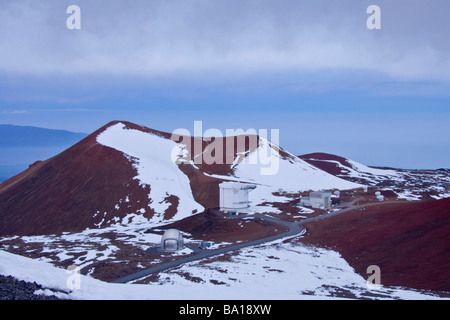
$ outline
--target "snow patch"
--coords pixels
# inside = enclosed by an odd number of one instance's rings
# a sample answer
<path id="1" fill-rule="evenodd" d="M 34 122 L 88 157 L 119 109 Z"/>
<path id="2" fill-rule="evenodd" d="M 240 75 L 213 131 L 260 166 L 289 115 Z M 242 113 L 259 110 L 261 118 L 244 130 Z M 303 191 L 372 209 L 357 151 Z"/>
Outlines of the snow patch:
<path id="1" fill-rule="evenodd" d="M 178 145 L 173 141 L 153 134 L 131 129 L 127 129 L 124 124 L 118 123 L 108 128 L 97 136 L 97 142 L 101 144 L 115 149 L 125 154 L 128 158 L 132 160 L 138 174 L 135 178 L 139 180 L 142 185 L 150 185 L 150 208 L 154 210 L 157 217 L 154 222 L 158 222 L 164 220 L 164 212 L 169 208 L 170 203 L 164 200 L 170 195 L 176 195 L 179 199 L 178 212 L 171 220 L 179 220 L 191 215 L 194 212 L 200 213 L 205 209 L 194 200 L 190 186 L 190 182 L 187 176 L 183 174 L 176 164 L 172 160 L 172 151 Z M 124 202 L 130 202 L 128 195 Z"/>
<path id="2" fill-rule="evenodd" d="M 363 278 L 354 273 L 353 269 L 334 251 L 289 244 L 280 243 L 241 250 L 239 255 L 233 256 L 231 262 L 219 261 L 209 263 L 193 262 L 171 272 L 160 273 L 160 278 L 164 280 L 165 284 L 115 284 L 103 282 L 80 274 L 80 285 L 78 289 L 68 288 L 68 281 L 72 274 L 64 269 L 55 267 L 48 263 L 0 251 L 0 274 L 29 282 L 35 282 L 43 287 L 41 294 L 52 294 L 53 290 L 67 293 L 59 295 L 66 299 L 89 300 L 187 300 L 218 300 L 281 299 L 286 300 L 323 298 L 332 294 L 330 286 L 347 289 L 359 297 L 368 291 Z M 437 299 L 437 297 L 401 289 L 381 289 L 369 292 L 385 295 L 389 299 L 393 297 L 407 299 Z M 190 281 L 181 275 L 187 273 L 204 280 L 199 283 Z M 225 283 L 227 285 L 215 285 L 213 281 Z"/>
<path id="3" fill-rule="evenodd" d="M 315 167 L 303 160 L 278 147 L 273 145 L 265 139 L 260 138 L 259 147 L 254 151 L 246 156 L 244 160 L 235 166 L 234 171 L 234 177 L 240 181 L 251 182 L 259 186 L 249 194 L 249 200 L 256 205 L 265 202 L 282 202 L 281 197 L 272 195 L 280 189 L 285 191 L 294 193 L 306 191 L 314 191 L 326 189 L 332 189 L 347 190 L 362 187 L 362 185 L 341 179 Z M 257 159 L 251 158 L 265 152 L 267 144 L 270 147 L 272 160 L 277 157 L 278 166 L 278 170 L 276 174 L 272 175 L 261 175 L 260 172 L 261 165 L 255 165 Z M 282 150 L 283 155 L 279 152 L 274 152 L 277 150 Z"/>

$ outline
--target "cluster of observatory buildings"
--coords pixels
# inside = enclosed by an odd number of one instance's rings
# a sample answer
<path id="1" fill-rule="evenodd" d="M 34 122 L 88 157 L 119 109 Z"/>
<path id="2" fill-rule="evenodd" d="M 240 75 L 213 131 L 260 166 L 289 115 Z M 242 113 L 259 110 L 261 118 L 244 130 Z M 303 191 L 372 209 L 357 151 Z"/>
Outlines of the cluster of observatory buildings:
<path id="1" fill-rule="evenodd" d="M 219 185 L 219 201 L 220 211 L 227 214 L 231 217 L 236 216 L 251 214 L 251 203 L 249 200 L 249 193 L 257 187 L 256 185 L 252 184 L 230 181 L 228 182 L 224 182 Z M 316 191 L 310 193 L 308 197 L 301 197 L 299 205 L 322 209 L 328 209 L 331 205 L 331 197 L 332 195 L 330 191 Z M 174 229 L 166 230 L 161 240 L 161 251 L 166 252 L 173 252 L 183 249 L 184 243 L 182 233 L 178 230 Z"/>
<path id="2" fill-rule="evenodd" d="M 250 212 L 251 204 L 249 200 L 249 192 L 255 189 L 256 185 L 240 183 L 241 182 L 224 182 L 219 185 L 220 189 L 220 210 L 231 215 L 245 214 Z M 331 198 L 333 194 L 329 191 L 315 191 L 309 193 L 309 196 L 301 197 L 299 205 L 302 206 L 320 209 L 328 209 L 332 204 Z M 339 190 L 334 195 L 335 197 L 339 197 Z"/>

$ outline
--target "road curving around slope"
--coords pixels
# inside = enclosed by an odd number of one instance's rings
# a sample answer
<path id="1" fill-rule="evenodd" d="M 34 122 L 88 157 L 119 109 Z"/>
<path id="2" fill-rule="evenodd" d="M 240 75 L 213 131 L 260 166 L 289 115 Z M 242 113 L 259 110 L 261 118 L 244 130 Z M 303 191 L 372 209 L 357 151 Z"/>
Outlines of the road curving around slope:
<path id="1" fill-rule="evenodd" d="M 302 235 L 305 231 L 304 224 L 315 221 L 324 219 L 349 211 L 357 209 L 359 207 L 351 203 L 347 208 L 330 213 L 324 214 L 314 217 L 308 218 L 298 222 L 291 222 L 278 219 L 267 215 L 259 214 L 254 215 L 255 218 L 283 226 L 288 228 L 288 231 L 283 233 L 258 239 L 217 249 L 199 250 L 195 250 L 193 255 L 185 257 L 156 266 L 147 268 L 131 274 L 129 274 L 114 280 L 110 283 L 128 283 L 151 275 L 155 273 L 161 272 L 187 263 L 204 259 L 249 247 L 263 244 L 282 239 Z"/>

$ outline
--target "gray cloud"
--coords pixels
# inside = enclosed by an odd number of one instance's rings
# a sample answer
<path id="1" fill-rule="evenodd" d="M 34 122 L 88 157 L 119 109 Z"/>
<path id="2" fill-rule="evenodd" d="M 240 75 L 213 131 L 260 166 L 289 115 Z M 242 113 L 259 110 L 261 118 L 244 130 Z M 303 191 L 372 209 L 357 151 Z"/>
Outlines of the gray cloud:
<path id="1" fill-rule="evenodd" d="M 447 0 L 421 1 L 402 0 L 396 1 L 378 0 L 372 1 L 346 0 L 341 1 L 255 0 L 240 1 L 228 0 L 145 1 L 141 0 L 95 1 L 80 0 L 64 1 L 3 0 L 0 5 L 0 71 L 10 74 L 52 75 L 91 74 L 142 75 L 147 77 L 172 76 L 185 73 L 224 75 L 230 74 L 255 75 L 274 72 L 288 72 L 354 70 L 374 72 L 397 79 L 450 80 L 450 46 L 446 31 L 450 29 L 450 23 L 444 14 L 450 10 L 450 4 Z M 366 7 L 374 2 L 382 8 L 382 30 L 372 32 L 366 28 Z M 71 4 L 80 5 L 82 12 L 82 31 L 69 31 L 66 27 L 66 8 Z"/>

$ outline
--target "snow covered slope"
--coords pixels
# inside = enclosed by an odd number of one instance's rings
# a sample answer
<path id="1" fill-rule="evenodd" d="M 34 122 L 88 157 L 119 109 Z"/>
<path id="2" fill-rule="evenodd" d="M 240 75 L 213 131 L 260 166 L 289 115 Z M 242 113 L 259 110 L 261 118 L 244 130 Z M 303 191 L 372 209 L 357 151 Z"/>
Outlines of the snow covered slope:
<path id="1" fill-rule="evenodd" d="M 54 157 L 35 164 L 25 171 L 0 185 L 0 216 L 4 223 L 0 228 L 0 235 L 27 235 L 54 234 L 60 232 L 79 232 L 89 228 L 102 228 L 144 217 L 149 223 L 156 224 L 173 222 L 217 206 L 219 201 L 218 186 L 223 180 L 237 180 L 255 183 L 259 187 L 249 195 L 255 206 L 265 202 L 281 202 L 290 200 L 279 196 L 274 198 L 274 194 L 281 189 L 287 192 L 327 189 L 350 189 L 360 187 L 357 183 L 347 181 L 326 172 L 298 158 L 259 136 L 256 149 L 247 144 L 243 151 L 234 146 L 231 163 L 194 163 L 200 154 L 204 155 L 209 153 L 214 144 L 198 137 L 187 137 L 193 146 L 200 141 L 200 150 L 189 151 L 182 149 L 186 146 L 172 140 L 172 135 L 124 121 L 114 121 L 101 128 L 80 142 Z M 238 137 L 218 138 L 225 144 L 236 141 Z M 179 163 L 174 155 L 181 152 L 185 153 Z"/>
<path id="2" fill-rule="evenodd" d="M 234 167 L 234 176 L 240 179 L 254 182 L 258 184 L 280 188 L 289 191 L 302 191 L 328 189 L 351 189 L 360 187 L 360 185 L 336 177 L 308 163 L 264 139 L 260 138 L 259 146 L 255 151 L 251 153 L 241 162 Z M 261 170 L 269 165 L 260 164 L 257 166 L 253 165 L 257 159 L 251 159 L 259 155 L 266 152 L 266 148 L 270 150 L 270 157 L 272 164 L 274 174 L 261 174 Z"/>
<path id="3" fill-rule="evenodd" d="M 359 274 L 363 275 L 367 274 L 367 266 L 375 264 L 382 270 L 382 283 L 386 285 L 449 292 L 450 288 L 450 271 L 448 267 L 450 263 L 449 249 L 450 239 L 450 199 L 424 201 L 397 201 L 380 205 L 366 206 L 364 210 L 349 212 L 317 222 L 312 222 L 306 225 L 309 232 L 304 241 L 310 244 L 331 247 L 339 252 Z"/>
<path id="4" fill-rule="evenodd" d="M 290 244 L 275 243 L 252 249 L 246 249 L 227 261 L 217 261 L 208 263 L 204 261 L 188 264 L 173 272 L 160 273 L 158 282 L 146 284 L 114 284 L 101 281 L 82 275 L 77 276 L 75 272 L 55 267 L 48 263 L 0 251 L 0 274 L 7 276 L 11 275 L 18 279 L 39 284 L 46 288 L 35 293 L 45 295 L 56 296 L 62 299 L 91 300 L 260 300 L 284 300 L 333 298 L 342 290 L 347 291 L 347 298 L 424 299 L 438 299 L 438 297 L 398 288 L 377 288 L 369 290 L 364 279 L 355 273 L 351 267 L 334 251 Z M 194 282 L 185 275 L 192 275 Z"/>
<path id="5" fill-rule="evenodd" d="M 381 169 L 369 167 L 355 161 L 338 156 L 324 153 L 315 153 L 304 155 L 298 157 L 318 168 L 338 177 L 351 181 L 355 181 L 367 185 L 375 185 L 381 181 L 388 180 L 397 179 L 401 177 L 401 175 L 398 171 L 391 169 Z"/>
<path id="6" fill-rule="evenodd" d="M 155 249 L 160 242 L 160 233 L 148 233 L 149 229 L 162 231 L 167 223 L 177 222 L 183 232 L 189 219 L 202 217 L 201 211 L 218 206 L 218 186 L 222 181 L 229 180 L 255 183 L 258 187 L 250 193 L 250 199 L 261 213 L 279 213 L 280 218 L 289 218 L 296 206 L 299 192 L 323 189 L 337 189 L 342 190 L 358 188 L 363 184 L 384 184 L 393 181 L 407 181 L 407 175 L 397 170 L 374 169 L 339 157 L 301 159 L 260 137 L 256 148 L 234 149 L 232 163 L 207 164 L 193 162 L 201 154 L 207 154 L 214 145 L 201 140 L 201 149 L 191 153 L 180 143 L 173 141 L 170 134 L 157 131 L 131 123 L 115 121 L 101 128 L 82 141 L 52 158 L 34 165 L 24 172 L 0 185 L 0 245 L 3 250 L 39 258 L 40 262 L 0 252 L 0 274 L 14 275 L 21 279 L 39 283 L 46 287 L 67 291 L 60 296 L 77 299 L 167 299 L 203 299 L 207 298 L 256 299 L 295 299 L 315 296 L 332 296 L 337 292 L 350 293 L 351 297 L 398 297 L 411 297 L 410 292 L 393 289 L 368 292 L 364 281 L 336 252 L 308 247 L 290 239 L 237 251 L 205 261 L 197 261 L 160 274 L 156 279 L 140 279 L 148 285 L 113 285 L 93 279 L 109 280 L 161 262 L 160 257 L 151 259 L 146 249 Z M 69 275 L 64 268 L 74 263 L 82 268 L 81 290 L 68 290 L 66 282 Z M 205 224 L 198 238 L 185 233 L 186 243 L 193 244 L 210 236 L 211 225 Z M 199 141 L 199 137 L 188 137 L 187 141 Z M 182 158 L 174 160 L 173 155 L 182 153 Z M 243 232 L 252 229 L 241 224 Z M 232 241 L 242 241 L 238 234 Z M 223 138 L 223 142 L 231 142 L 230 138 Z M 446 179 L 450 177 L 447 173 L 441 173 Z M 220 218 L 226 223 L 235 221 Z M 432 184 L 436 174 L 429 179 Z"/>
<path id="7" fill-rule="evenodd" d="M 415 200 L 442 199 L 450 196 L 446 186 L 450 181 L 450 173 L 446 170 L 430 170 L 408 169 L 376 168 L 370 167 L 352 160 L 326 153 L 314 153 L 305 155 L 299 157 L 310 164 L 337 177 L 353 182 L 368 186 L 375 186 L 395 193 L 399 199 Z"/>
<path id="8" fill-rule="evenodd" d="M 126 122 L 115 121 L 104 126 L 75 145 L 50 159 L 35 164 L 20 174 L 0 184 L 0 216 L 3 222 L 0 226 L 0 235 L 45 235 L 63 232 L 80 232 L 89 228 L 94 229 L 103 228 L 118 223 L 129 223 L 134 219 L 139 220 L 143 217 L 146 221 L 158 223 L 181 219 L 187 215 L 203 211 L 203 206 L 193 200 L 188 178 L 171 162 L 170 157 L 164 158 L 175 143 L 170 140 L 170 135 Z"/>
<path id="9" fill-rule="evenodd" d="M 232 169 L 232 174 L 226 177 L 217 175 L 213 177 L 232 180 L 257 184 L 257 188 L 249 194 L 249 198 L 252 202 L 254 206 L 266 202 L 278 202 L 283 201 L 282 197 L 273 195 L 281 190 L 284 192 L 293 193 L 331 189 L 347 190 L 362 187 L 360 184 L 345 180 L 328 173 L 299 158 L 280 147 L 259 136 L 258 148 L 248 153 L 239 161 L 233 164 Z"/>
<path id="10" fill-rule="evenodd" d="M 178 167 L 171 159 L 172 150 L 176 147 L 176 143 L 171 140 L 155 134 L 133 129 L 129 129 L 122 123 L 118 123 L 109 127 L 97 136 L 97 142 L 101 144 L 115 149 L 121 152 L 133 162 L 138 174 L 134 179 L 139 180 L 140 184 L 150 186 L 149 201 L 148 207 L 155 212 L 151 221 L 157 223 L 164 220 L 164 214 L 172 204 L 168 200 L 171 196 L 178 201 L 177 211 L 173 218 L 177 220 L 182 219 L 194 213 L 202 212 L 204 208 L 194 200 L 189 184 L 190 183 L 188 177 L 180 171 Z"/>

